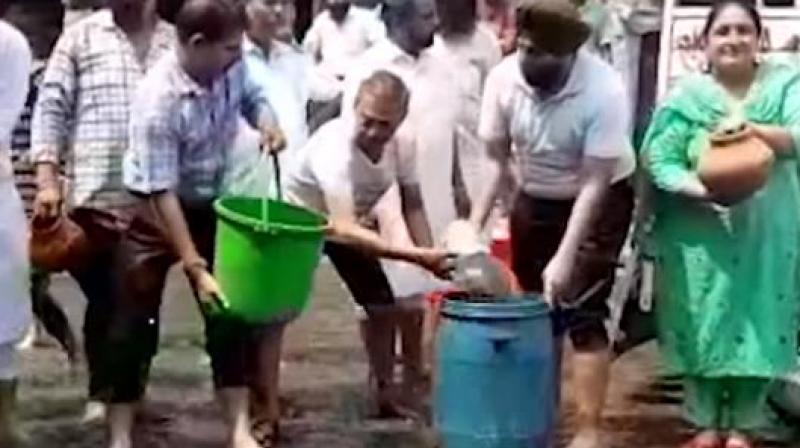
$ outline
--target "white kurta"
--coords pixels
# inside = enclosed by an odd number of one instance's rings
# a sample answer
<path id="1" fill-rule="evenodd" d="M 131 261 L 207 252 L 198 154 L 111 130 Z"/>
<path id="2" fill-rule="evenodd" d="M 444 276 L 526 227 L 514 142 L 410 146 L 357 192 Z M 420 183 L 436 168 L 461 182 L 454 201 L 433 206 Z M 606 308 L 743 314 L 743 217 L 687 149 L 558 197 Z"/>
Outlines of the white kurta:
<path id="1" fill-rule="evenodd" d="M 329 85 L 328 90 L 340 94 L 344 86 L 342 80 L 360 57 L 365 52 L 376 43 L 383 39 L 386 31 L 381 21 L 374 16 L 374 12 L 365 10 L 361 8 L 351 8 L 342 23 L 335 23 L 328 10 L 322 11 L 314 20 L 303 41 L 303 48 L 316 62 L 314 69 L 316 78 L 326 80 Z"/>
<path id="2" fill-rule="evenodd" d="M 31 305 L 29 293 L 28 231 L 23 206 L 15 187 L 9 145 L 11 132 L 22 110 L 27 95 L 29 78 L 32 61 L 31 52 L 23 35 L 5 22 L 0 21 L 0 60 L 3 64 L 3 69 L 0 73 L 0 217 L 0 276 L 0 344 L 7 344 L 17 341 L 24 333 L 31 321 Z"/>
<path id="3" fill-rule="evenodd" d="M 474 203 L 485 194 L 490 163 L 485 145 L 478 136 L 477 131 L 484 85 L 489 73 L 493 67 L 500 63 L 502 56 L 499 41 L 490 31 L 480 23 L 473 33 L 468 36 L 456 38 L 445 38 L 438 35 L 435 43 L 437 50 L 449 57 L 456 76 L 454 80 L 458 88 L 460 106 L 457 118 L 456 135 L 456 149 L 458 153 L 461 172 L 470 200 Z"/>

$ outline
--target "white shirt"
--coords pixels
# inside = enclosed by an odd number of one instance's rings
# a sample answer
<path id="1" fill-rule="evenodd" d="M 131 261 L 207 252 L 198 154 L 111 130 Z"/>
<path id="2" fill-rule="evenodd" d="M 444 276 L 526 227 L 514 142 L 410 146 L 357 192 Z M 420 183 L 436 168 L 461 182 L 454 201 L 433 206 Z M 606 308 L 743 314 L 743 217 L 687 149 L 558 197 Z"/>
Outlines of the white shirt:
<path id="1" fill-rule="evenodd" d="M 0 60 L 4 66 L 0 74 L 0 146 L 5 152 L 9 149 L 11 134 L 22 110 L 27 97 L 30 68 L 32 64 L 32 55 L 26 39 L 19 31 L 4 21 L 0 21 Z"/>
<path id="2" fill-rule="evenodd" d="M 360 11 L 371 16 L 374 20 L 382 24 L 381 16 L 383 11 L 383 4 L 379 2 L 373 8 L 369 8 L 364 6 L 359 6 L 354 4 L 352 6 L 355 10 Z"/>
<path id="3" fill-rule="evenodd" d="M 434 46 L 442 53 L 450 56 L 456 66 L 454 71 L 457 75 L 455 80 L 458 86 L 462 103 L 465 107 L 462 111 L 462 118 L 467 126 L 476 128 L 480 111 L 483 88 L 490 71 L 502 61 L 502 54 L 498 40 L 484 24 L 478 24 L 472 34 L 457 39 L 447 38 L 437 34 Z"/>
<path id="4" fill-rule="evenodd" d="M 17 341 L 27 329 L 31 318 L 31 313 L 29 289 L 28 232 L 26 220 L 22 203 L 16 190 L 10 156 L 10 141 L 11 133 L 24 106 L 28 91 L 28 85 L 32 61 L 32 56 L 26 39 L 20 32 L 5 22 L 0 20 L 0 60 L 4 66 L 0 73 L 0 217 L 0 253 L 4 254 L 0 260 L 0 283 L 3 289 L 0 299 L 0 345 Z"/>
<path id="5" fill-rule="evenodd" d="M 323 11 L 316 17 L 307 33 L 303 43 L 304 50 L 318 62 L 317 68 L 322 76 L 327 77 L 332 84 L 339 84 L 339 92 L 341 88 L 341 81 L 357 59 L 369 48 L 384 37 L 385 29 L 378 24 L 371 12 L 358 8 L 351 7 L 342 23 L 336 23 L 332 18 L 328 10 Z"/>
<path id="6" fill-rule="evenodd" d="M 498 39 L 483 24 L 478 24 L 473 33 L 456 38 L 437 35 L 435 46 L 443 54 L 448 55 L 456 76 L 454 81 L 458 88 L 460 105 L 459 109 L 456 142 L 456 149 L 458 153 L 460 170 L 469 198 L 474 201 L 483 196 L 488 185 L 485 181 L 491 167 L 485 146 L 477 136 L 477 131 L 484 85 L 489 73 L 503 58 Z"/>
<path id="7" fill-rule="evenodd" d="M 573 70 L 564 88 L 552 97 L 542 98 L 527 84 L 522 75 L 517 54 L 509 56 L 490 74 L 486 85 L 479 129 L 480 136 L 486 141 L 510 140 L 519 164 L 520 176 L 523 190 L 532 196 L 550 199 L 570 199 L 576 197 L 580 189 L 580 174 L 584 156 L 618 160 L 614 181 L 621 180 L 631 175 L 635 168 L 635 158 L 630 141 L 630 121 L 625 87 L 618 73 L 598 57 L 582 49 L 578 54 Z"/>
<path id="8" fill-rule="evenodd" d="M 401 185 L 417 185 L 416 166 L 413 153 L 401 152 L 397 140 L 393 139 L 386 144 L 381 159 L 375 163 L 353 144 L 354 124 L 339 117 L 323 125 L 299 152 L 287 174 L 286 197 L 291 202 L 333 217 L 353 221 L 370 214 L 374 206 L 395 182 Z"/>
<path id="9" fill-rule="evenodd" d="M 267 99 L 277 117 L 279 126 L 286 136 L 287 148 L 282 154 L 282 158 L 289 158 L 306 143 L 308 136 L 308 128 L 306 118 L 306 105 L 309 100 L 311 87 L 309 75 L 312 63 L 309 57 L 286 43 L 274 41 L 268 55 L 250 40 L 245 37 L 243 44 L 244 61 L 247 74 L 247 81 Z"/>

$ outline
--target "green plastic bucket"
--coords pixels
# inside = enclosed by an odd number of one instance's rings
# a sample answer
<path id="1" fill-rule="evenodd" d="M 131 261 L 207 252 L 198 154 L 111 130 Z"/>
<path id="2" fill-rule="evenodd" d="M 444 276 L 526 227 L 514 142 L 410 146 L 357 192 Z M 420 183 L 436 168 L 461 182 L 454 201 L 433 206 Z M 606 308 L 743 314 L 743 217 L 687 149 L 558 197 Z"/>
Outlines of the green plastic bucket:
<path id="1" fill-rule="evenodd" d="M 227 302 L 228 312 L 249 322 L 258 323 L 288 321 L 300 314 L 308 303 L 313 283 L 313 277 L 321 255 L 326 219 L 320 215 L 305 209 L 281 202 L 266 199 L 243 197 L 227 197 L 217 200 L 214 205 L 218 218 L 214 272 Z"/>

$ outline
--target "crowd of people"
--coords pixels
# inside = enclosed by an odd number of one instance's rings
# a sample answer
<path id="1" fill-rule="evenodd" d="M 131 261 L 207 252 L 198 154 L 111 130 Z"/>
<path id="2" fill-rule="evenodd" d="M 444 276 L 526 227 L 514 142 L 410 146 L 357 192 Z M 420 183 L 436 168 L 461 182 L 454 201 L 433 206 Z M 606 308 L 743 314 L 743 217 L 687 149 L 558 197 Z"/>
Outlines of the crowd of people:
<path id="1" fill-rule="evenodd" d="M 108 0 L 83 17 L 68 19 L 61 0 L 1 0 L 0 11 L 0 208 L 5 219 L 0 224 L 0 403 L 0 447 L 22 439 L 14 414 L 18 343 L 30 329 L 32 317 L 61 344 L 71 363 L 85 362 L 89 373 L 86 418 L 106 421 L 110 448 L 130 448 L 136 414 L 145 394 L 152 360 L 158 351 L 161 302 L 170 267 L 182 266 L 203 316 L 214 387 L 226 419 L 230 448 L 270 447 L 280 442 L 279 366 L 285 321 L 255 324 L 215 309 L 224 294 L 213 275 L 216 223 L 213 202 L 226 194 L 266 196 L 270 183 L 241 180 L 279 175 L 286 201 L 328 217 L 324 251 L 358 307 L 362 340 L 369 360 L 371 395 L 378 418 L 415 417 L 430 373 L 423 335 L 426 293 L 446 287 L 451 261 L 447 239 L 455 223 L 464 223 L 485 242 L 493 228 L 507 224 L 511 243 L 511 267 L 521 288 L 553 304 L 583 299 L 566 330 L 574 350 L 571 387 L 577 404 L 576 434 L 569 448 L 609 447 L 601 426 L 611 366 L 607 321 L 620 252 L 633 232 L 643 255 L 654 262 L 659 341 L 666 367 L 683 378 L 686 416 L 698 431 L 684 448 L 749 448 L 769 422 L 766 394 L 771 381 L 797 366 L 800 319 L 800 213 L 797 149 L 800 145 L 800 67 L 758 54 L 763 26 L 757 9 L 745 0 L 717 0 L 703 29 L 707 69 L 679 81 L 656 110 L 640 147 L 634 149 L 631 89 L 617 65 L 603 2 L 562 0 L 393 0 L 356 5 L 349 0 L 330 0 L 298 42 L 292 0 Z M 68 270 L 87 299 L 81 348 L 65 315 L 49 291 L 49 271 L 29 262 L 28 238 L 34 222 L 76 222 L 92 245 Z M 731 122 L 768 147 L 774 159 L 762 187 L 745 199 L 730 201 L 704 183 L 697 171 L 715 135 Z M 282 173 L 264 171 L 263 156 L 277 155 Z M 402 358 L 402 376 L 394 375 L 398 356 Z M 402 354 L 394 353 L 402 336 Z"/>

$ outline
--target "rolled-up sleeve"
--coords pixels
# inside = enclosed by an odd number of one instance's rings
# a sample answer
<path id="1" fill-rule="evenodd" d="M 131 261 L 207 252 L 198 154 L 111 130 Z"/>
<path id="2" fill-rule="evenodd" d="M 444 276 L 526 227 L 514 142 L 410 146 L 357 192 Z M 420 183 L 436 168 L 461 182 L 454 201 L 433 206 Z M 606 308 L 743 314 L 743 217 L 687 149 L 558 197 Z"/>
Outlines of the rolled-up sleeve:
<path id="1" fill-rule="evenodd" d="M 124 162 L 124 180 L 126 187 L 136 192 L 147 194 L 176 189 L 179 183 L 180 173 L 180 116 L 176 102 L 147 98 L 146 89 L 141 89 L 133 106 L 130 127 L 130 146 Z"/>
<path id="2" fill-rule="evenodd" d="M 70 133 L 70 124 L 74 119 L 75 104 L 78 82 L 78 71 L 76 61 L 76 52 L 77 36 L 73 33 L 65 33 L 59 40 L 52 53 L 39 88 L 37 101 L 33 115 L 31 128 L 32 150 L 32 160 L 36 163 L 51 163 L 55 164 L 59 163 L 60 154 L 66 147 Z"/>
<path id="3" fill-rule="evenodd" d="M 28 90 L 28 85 L 32 61 L 30 49 L 23 35 L 8 26 L 7 32 L 0 34 L 0 61 L 3 61 L 3 73 L 0 77 L 0 146 L 7 144 L 14 127 L 24 106 Z"/>
<path id="4" fill-rule="evenodd" d="M 689 177 L 693 176 L 688 155 L 688 146 L 691 135 L 691 128 L 689 123 L 680 115 L 670 109 L 664 109 L 657 112 L 653 120 L 642 147 L 642 159 L 643 165 L 653 182 L 658 188 L 670 192 L 677 192 Z"/>

